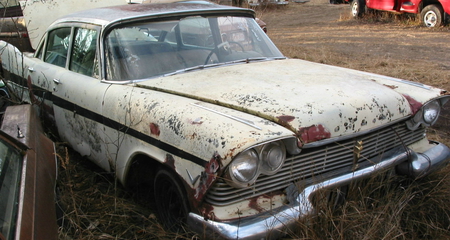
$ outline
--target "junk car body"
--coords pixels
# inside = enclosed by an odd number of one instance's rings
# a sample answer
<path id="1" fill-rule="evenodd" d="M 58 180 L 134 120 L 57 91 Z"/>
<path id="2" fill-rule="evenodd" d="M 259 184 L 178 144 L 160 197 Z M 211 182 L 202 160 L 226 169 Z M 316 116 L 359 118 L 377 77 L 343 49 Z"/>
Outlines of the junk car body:
<path id="1" fill-rule="evenodd" d="M 32 51 L 30 41 L 23 16 L 22 10 L 17 0 L 0 0 L 0 39 L 10 43 L 18 48 L 22 51 Z"/>
<path id="2" fill-rule="evenodd" d="M 214 233 L 224 238 L 235 239 L 277 238 L 287 228 L 292 227 L 299 217 L 315 212 L 311 200 L 319 190 L 339 187 L 371 176 L 380 171 L 396 168 L 399 173 L 422 177 L 447 162 L 450 152 L 446 145 L 426 139 L 426 128 L 436 122 L 442 105 L 449 99 L 444 90 L 404 80 L 284 57 L 257 24 L 252 10 L 199 2 L 181 3 L 129 5 L 93 9 L 71 14 L 56 21 L 49 27 L 34 54 L 22 53 L 7 43 L 2 43 L 1 52 L 3 76 L 17 97 L 41 107 L 55 123 L 60 137 L 81 154 L 89 158 L 107 171 L 112 171 L 125 186 L 150 186 L 146 190 L 153 189 L 159 218 L 169 229 L 176 230 L 180 223 L 201 234 Z"/>
<path id="3" fill-rule="evenodd" d="M 0 132 L 0 240 L 25 239 L 58 239 L 58 231 L 55 204 L 55 188 L 57 173 L 57 167 L 54 144 L 50 139 L 45 136 L 36 111 L 31 105 L 20 105 L 6 107 Z"/>
<path id="4" fill-rule="evenodd" d="M 445 24 L 448 19 L 450 12 L 450 1 L 448 0 L 401 0 L 344 0 L 351 3 L 351 13 L 353 17 L 360 17 L 368 10 L 378 10 L 394 12 L 399 13 L 404 13 L 419 14 L 422 22 L 424 26 L 429 27 L 438 27 Z"/>
<path id="5" fill-rule="evenodd" d="M 260 6 L 275 5 L 279 5 L 283 6 L 289 4 L 289 1 L 287 0 L 248 0 L 248 4 L 251 6 Z"/>

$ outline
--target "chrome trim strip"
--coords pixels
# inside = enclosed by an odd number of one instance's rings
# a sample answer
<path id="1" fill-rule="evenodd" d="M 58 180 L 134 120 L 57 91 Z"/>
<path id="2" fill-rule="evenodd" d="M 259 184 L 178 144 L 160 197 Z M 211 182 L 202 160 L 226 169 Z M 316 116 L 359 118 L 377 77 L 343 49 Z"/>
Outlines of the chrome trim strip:
<path id="1" fill-rule="evenodd" d="M 378 77 L 383 77 L 383 79 L 385 79 L 401 83 L 417 87 L 422 88 L 427 90 L 431 90 L 432 88 L 432 87 L 421 83 L 409 81 L 409 80 L 400 79 L 391 77 L 383 76 L 375 74 L 368 73 L 370 74 L 368 75 L 375 75 L 375 78 L 371 79 L 372 80 L 376 81 Z"/>
<path id="2" fill-rule="evenodd" d="M 258 129 L 258 130 L 262 130 L 262 128 L 258 126 L 251 121 L 237 117 L 230 115 L 214 110 L 213 109 L 202 106 L 196 103 L 192 103 L 190 104 L 203 109 L 220 115 L 234 120 L 252 127 Z"/>

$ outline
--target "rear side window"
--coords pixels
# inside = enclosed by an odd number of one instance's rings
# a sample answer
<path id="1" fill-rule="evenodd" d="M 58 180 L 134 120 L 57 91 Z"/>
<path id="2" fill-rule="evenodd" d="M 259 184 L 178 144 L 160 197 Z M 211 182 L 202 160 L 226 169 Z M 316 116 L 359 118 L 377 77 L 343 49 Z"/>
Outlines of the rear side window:
<path id="1" fill-rule="evenodd" d="M 89 29 L 76 28 L 73 48 L 71 55 L 71 62 L 69 68 L 71 71 L 79 73 L 88 76 L 93 76 L 95 71 L 97 73 L 98 64 L 96 64 L 96 55 L 97 31 Z"/>
<path id="2" fill-rule="evenodd" d="M 62 28 L 54 30 L 49 33 L 44 61 L 51 64 L 62 67 L 66 66 L 67 57 L 70 41 L 71 28 L 69 27 L 67 28 Z"/>

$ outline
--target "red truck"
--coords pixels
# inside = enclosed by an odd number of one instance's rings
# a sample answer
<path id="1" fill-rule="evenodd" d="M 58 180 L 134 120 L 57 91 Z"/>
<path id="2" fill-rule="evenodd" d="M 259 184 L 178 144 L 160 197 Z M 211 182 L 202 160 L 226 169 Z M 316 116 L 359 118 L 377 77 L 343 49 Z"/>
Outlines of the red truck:
<path id="1" fill-rule="evenodd" d="M 424 26 L 429 27 L 437 27 L 445 24 L 447 19 L 450 14 L 450 0 L 345 0 L 351 3 L 351 13 L 353 17 L 357 18 L 362 16 L 366 11 L 371 10 L 376 10 L 389 11 L 399 13 L 405 13 L 420 14 L 420 19 Z"/>

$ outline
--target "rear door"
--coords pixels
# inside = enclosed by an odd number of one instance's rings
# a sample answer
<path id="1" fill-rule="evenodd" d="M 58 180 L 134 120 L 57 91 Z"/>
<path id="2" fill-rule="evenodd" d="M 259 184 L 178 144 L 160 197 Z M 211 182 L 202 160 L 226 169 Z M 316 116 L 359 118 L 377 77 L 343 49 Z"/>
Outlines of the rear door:
<path id="1" fill-rule="evenodd" d="M 103 94 L 110 85 L 99 81 L 98 54 L 97 48 L 99 31 L 98 27 L 85 25 L 56 28 L 48 33 L 45 49 L 41 57 L 44 62 L 33 66 L 33 71 L 42 76 L 33 80 L 33 85 L 37 85 L 51 93 L 51 100 L 53 104 L 54 119 L 60 137 L 82 155 L 91 159 L 104 169 L 109 170 L 108 154 L 104 152 L 101 124 L 103 120 L 101 113 Z"/>

